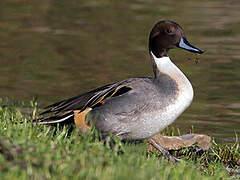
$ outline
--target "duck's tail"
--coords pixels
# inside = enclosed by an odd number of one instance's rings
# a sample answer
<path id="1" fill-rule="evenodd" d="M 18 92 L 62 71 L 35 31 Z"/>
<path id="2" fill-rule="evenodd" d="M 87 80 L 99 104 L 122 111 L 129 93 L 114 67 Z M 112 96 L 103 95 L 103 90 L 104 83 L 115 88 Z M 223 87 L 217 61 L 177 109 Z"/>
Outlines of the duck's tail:
<path id="1" fill-rule="evenodd" d="M 53 115 L 45 117 L 40 118 L 33 121 L 34 123 L 39 124 L 49 124 L 64 123 L 62 122 L 66 123 L 70 123 L 73 122 L 74 118 L 74 112 L 71 111 L 71 112 L 61 115 Z"/>

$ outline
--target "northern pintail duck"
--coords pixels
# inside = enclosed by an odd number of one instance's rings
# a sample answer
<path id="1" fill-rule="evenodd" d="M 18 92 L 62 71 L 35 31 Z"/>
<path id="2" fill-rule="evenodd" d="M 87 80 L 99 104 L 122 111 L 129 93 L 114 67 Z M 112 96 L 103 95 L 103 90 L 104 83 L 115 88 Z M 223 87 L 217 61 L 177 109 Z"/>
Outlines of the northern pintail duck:
<path id="1" fill-rule="evenodd" d="M 133 140 L 139 140 L 148 138 L 158 133 L 171 123 L 191 104 L 193 97 L 193 89 L 191 84 L 187 78 L 183 73 L 170 59 L 168 55 L 168 51 L 173 48 L 181 48 L 199 54 L 203 53 L 203 51 L 191 45 L 187 40 L 184 34 L 182 27 L 176 23 L 171 21 L 160 21 L 152 28 L 149 38 L 149 52 L 153 67 L 154 77 L 136 78 L 132 78 L 103 86 L 81 95 L 55 103 L 49 106 L 42 114 L 51 114 L 38 120 L 40 124 L 46 124 L 75 121 L 73 122 L 82 129 L 87 129 L 93 126 L 104 135 L 112 134 L 122 139 Z"/>

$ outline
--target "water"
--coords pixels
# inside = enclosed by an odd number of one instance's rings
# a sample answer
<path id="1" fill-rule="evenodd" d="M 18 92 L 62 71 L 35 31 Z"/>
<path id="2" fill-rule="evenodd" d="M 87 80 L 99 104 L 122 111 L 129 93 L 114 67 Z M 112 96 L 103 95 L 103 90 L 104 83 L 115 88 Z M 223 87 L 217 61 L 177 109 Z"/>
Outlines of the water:
<path id="1" fill-rule="evenodd" d="M 240 26 L 239 22 L 240 12 L 240 2 L 236 0 L 211 0 L 191 1 L 183 0 L 180 4 L 178 0 L 163 1 L 155 0 L 147 1 L 141 0 L 123 1 L 95 0 L 81 1 L 47 0 L 43 1 L 11 0 L 1 0 L 0 5 L 1 9 L 0 14 L 0 97 L 6 96 L 28 101 L 33 97 L 37 97 L 41 107 L 62 99 L 77 95 L 102 85 L 132 77 L 145 76 L 152 76 L 152 71 L 147 49 L 149 31 L 156 22 L 161 19 L 167 19 L 175 21 L 182 25 L 190 42 L 200 48 L 206 50 L 205 54 L 198 56 L 182 50 L 172 50 L 169 55 L 188 77 L 194 86 L 195 96 L 192 106 L 172 125 L 180 128 L 183 133 L 189 132 L 192 124 L 195 128 L 195 132 L 210 135 L 222 141 L 234 141 L 235 134 L 240 135 L 240 74 L 239 70 L 240 64 Z M 200 59 L 199 63 L 195 64 L 196 57 Z"/>

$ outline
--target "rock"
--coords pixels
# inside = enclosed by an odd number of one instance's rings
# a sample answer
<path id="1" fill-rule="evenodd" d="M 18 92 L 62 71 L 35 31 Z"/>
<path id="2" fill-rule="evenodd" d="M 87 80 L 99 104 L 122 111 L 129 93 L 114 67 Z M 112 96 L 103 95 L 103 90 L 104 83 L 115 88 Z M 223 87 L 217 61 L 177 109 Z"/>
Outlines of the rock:
<path id="1" fill-rule="evenodd" d="M 166 150 L 179 150 L 183 148 L 189 147 L 195 144 L 201 148 L 203 150 L 207 150 L 210 148 L 211 144 L 211 139 L 210 137 L 206 135 L 196 134 L 188 134 L 181 136 L 164 136 L 160 134 L 158 134 L 152 137 L 151 138 L 155 140 L 155 142 Z M 151 143 L 149 143 L 150 138 L 148 141 L 148 151 L 152 152 L 157 150 L 153 147 Z"/>

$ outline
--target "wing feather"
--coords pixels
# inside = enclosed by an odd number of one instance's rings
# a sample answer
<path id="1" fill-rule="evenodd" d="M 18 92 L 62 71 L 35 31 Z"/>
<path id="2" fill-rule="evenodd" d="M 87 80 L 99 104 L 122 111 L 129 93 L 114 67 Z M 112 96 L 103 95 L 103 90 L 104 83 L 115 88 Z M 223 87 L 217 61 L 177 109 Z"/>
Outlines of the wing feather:
<path id="1" fill-rule="evenodd" d="M 46 107 L 44 112 L 41 113 L 41 115 L 47 114 L 51 114 L 47 117 L 44 117 L 36 120 L 42 124 L 47 124 L 60 122 L 65 121 L 68 119 L 67 117 L 71 118 L 73 115 L 75 110 L 79 110 L 81 112 L 85 110 L 87 108 L 91 108 L 98 104 L 100 102 L 105 101 L 112 97 L 117 95 L 118 96 L 127 92 L 131 90 L 132 88 L 129 83 L 125 80 L 126 81 L 122 81 L 111 84 L 105 85 L 107 86 L 100 87 L 84 94 L 60 101 Z M 124 88 L 125 86 L 127 90 L 121 92 L 117 92 L 122 88 Z"/>

